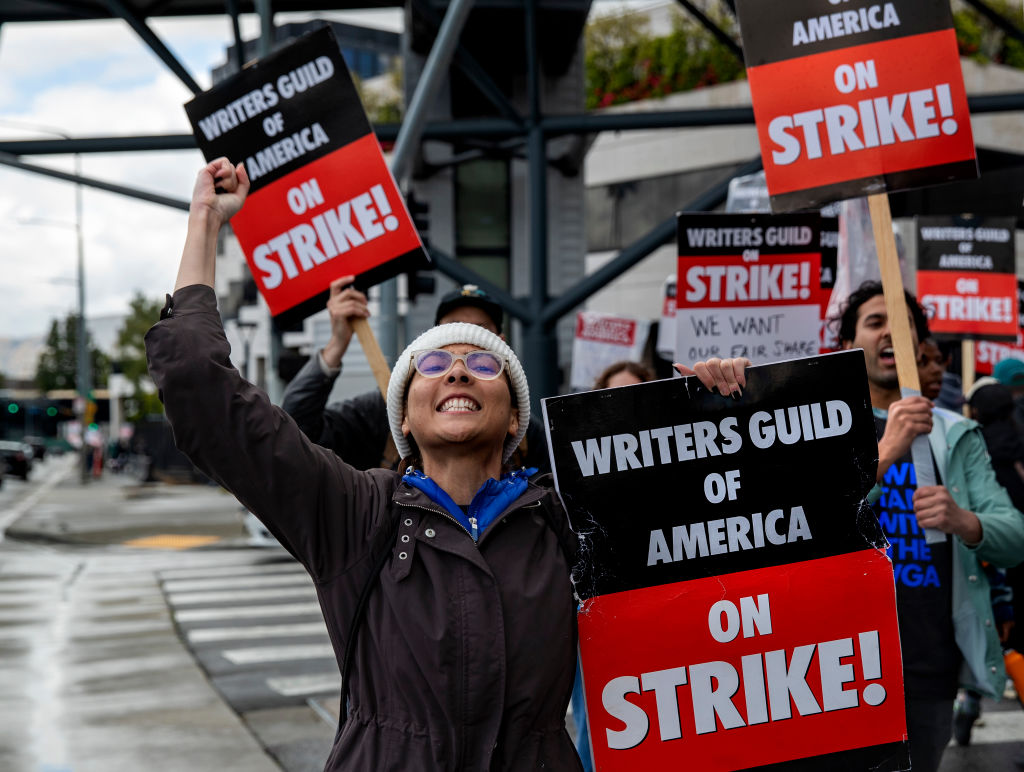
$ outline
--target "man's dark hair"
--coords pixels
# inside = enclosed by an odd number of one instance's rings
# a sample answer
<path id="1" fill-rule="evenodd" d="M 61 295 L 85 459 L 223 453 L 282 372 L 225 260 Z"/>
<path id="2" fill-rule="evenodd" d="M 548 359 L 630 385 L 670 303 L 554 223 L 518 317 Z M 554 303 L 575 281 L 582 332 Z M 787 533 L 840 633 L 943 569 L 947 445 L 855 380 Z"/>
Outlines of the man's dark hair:
<path id="1" fill-rule="evenodd" d="M 884 294 L 881 282 L 869 280 L 862 283 L 847 299 L 841 308 L 839 317 L 832 320 L 833 327 L 841 344 L 847 341 L 851 342 L 855 339 L 857 321 L 860 307 L 866 302 L 875 296 Z M 922 341 L 930 336 L 926 315 L 914 296 L 904 289 L 907 306 L 913 319 L 918 341 Z"/>

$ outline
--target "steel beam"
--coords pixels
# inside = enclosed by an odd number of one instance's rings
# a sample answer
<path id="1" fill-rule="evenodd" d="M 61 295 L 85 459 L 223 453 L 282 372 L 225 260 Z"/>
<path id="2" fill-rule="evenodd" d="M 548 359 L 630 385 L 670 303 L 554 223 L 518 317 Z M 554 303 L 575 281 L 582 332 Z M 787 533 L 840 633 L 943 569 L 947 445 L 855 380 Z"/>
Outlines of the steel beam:
<path id="1" fill-rule="evenodd" d="M 473 5 L 473 0 L 453 0 L 448 8 L 418 81 L 395 142 L 390 165 L 393 176 L 401 184 L 410 171 L 415 153 L 423 136 L 423 129 L 426 124 L 427 111 L 445 78 L 463 28 Z"/>
<path id="2" fill-rule="evenodd" d="M 972 96 L 968 96 L 968 104 L 971 114 L 982 114 L 996 112 L 1024 111 L 1024 92 L 1009 92 Z"/>
<path id="3" fill-rule="evenodd" d="M 607 131 L 620 131 L 755 124 L 751 107 L 735 107 L 632 113 L 588 114 L 546 116 L 541 124 L 546 136 Z M 154 135 L 60 139 L 0 140 L 0 151 L 18 155 L 33 155 L 194 149 L 196 145 L 192 134 Z M 512 121 L 504 119 L 469 119 L 428 123 L 423 128 L 422 138 L 443 141 L 463 141 L 467 139 L 499 139 L 525 136 L 526 129 Z M 999 112 L 1024 111 L 1024 91 L 968 96 L 970 112 L 976 115 Z M 383 141 L 395 140 L 401 124 L 384 123 L 373 126 L 377 137 Z"/>
<path id="4" fill-rule="evenodd" d="M 397 136 L 390 161 L 390 169 L 397 182 L 402 186 L 411 172 L 414 159 L 422 138 L 428 110 L 445 79 L 461 34 L 473 5 L 473 0 L 451 0 L 417 83 Z M 391 279 L 380 285 L 380 323 L 378 327 L 382 352 L 389 361 L 394 361 L 399 353 L 398 338 L 398 297 L 397 280 Z"/>
<path id="5" fill-rule="evenodd" d="M 547 139 L 544 132 L 541 98 L 542 92 L 537 0 L 524 0 L 524 11 L 527 101 L 529 106 L 526 153 L 527 161 L 530 288 L 528 302 L 531 318 L 524 326 L 523 364 L 530 375 L 531 408 L 539 412 L 541 398 L 558 394 L 558 346 L 555 331 L 543 325 L 542 314 L 548 300 L 549 291 L 548 278 L 548 190 Z"/>
<path id="6" fill-rule="evenodd" d="M 744 59 L 742 47 L 730 36 L 696 6 L 689 0 L 677 0 L 678 3 L 688 12 L 720 42 L 730 50 L 742 65 L 744 63 Z"/>
<path id="7" fill-rule="evenodd" d="M 611 131 L 739 125 L 754 125 L 754 116 L 752 106 L 725 108 L 704 108 L 683 110 L 650 112 L 646 111 L 546 116 L 543 122 L 544 130 L 549 136 L 606 131 Z"/>
<path id="8" fill-rule="evenodd" d="M 274 33 L 273 11 L 271 7 L 271 0 L 253 0 L 254 7 L 260 19 L 260 35 L 258 41 L 258 47 L 259 57 L 263 58 L 269 55 L 273 51 Z"/>
<path id="9" fill-rule="evenodd" d="M 121 17 L 130 26 L 143 41 L 194 94 L 199 94 L 202 90 L 184 66 L 150 28 L 146 24 L 144 18 L 139 16 L 120 0 L 101 0 L 112 14 Z"/>
<path id="10" fill-rule="evenodd" d="M 76 183 L 102 190 L 166 206 L 185 211 L 189 210 L 189 201 L 177 199 L 128 187 L 105 182 L 100 180 L 27 163 L 8 153 L 0 152 L 0 165 L 7 166 L 70 182 Z"/>
<path id="11" fill-rule="evenodd" d="M 551 327 L 563 316 L 645 258 L 660 246 L 671 241 L 676 235 L 676 217 L 674 215 L 658 225 L 639 240 L 621 250 L 619 255 L 563 293 L 543 309 L 543 323 Z M 729 183 L 733 177 L 751 174 L 763 168 L 759 157 L 749 161 L 722 181 L 712 186 L 682 207 L 681 211 L 697 212 L 710 210 L 724 201 L 728 193 Z"/>
<path id="12" fill-rule="evenodd" d="M 460 43 L 454 52 L 453 63 L 462 71 L 501 114 L 505 118 L 523 125 L 523 118 L 479 62 Z M 435 35 L 442 22 L 427 0 L 413 0 L 413 5 L 416 10 L 433 28 Z"/>
<path id="13" fill-rule="evenodd" d="M 244 45 L 240 30 L 239 17 L 239 0 L 225 0 L 226 10 L 231 21 L 233 35 L 234 39 L 235 57 L 235 63 L 238 71 L 242 70 L 245 64 Z"/>
<path id="14" fill-rule="evenodd" d="M 46 138 L 22 140 L 0 140 L 0 151 L 15 155 L 40 155 L 86 153 L 100 153 L 196 149 L 196 143 L 193 134 L 178 134 L 176 135 L 163 135 L 77 138 L 65 139 Z"/>

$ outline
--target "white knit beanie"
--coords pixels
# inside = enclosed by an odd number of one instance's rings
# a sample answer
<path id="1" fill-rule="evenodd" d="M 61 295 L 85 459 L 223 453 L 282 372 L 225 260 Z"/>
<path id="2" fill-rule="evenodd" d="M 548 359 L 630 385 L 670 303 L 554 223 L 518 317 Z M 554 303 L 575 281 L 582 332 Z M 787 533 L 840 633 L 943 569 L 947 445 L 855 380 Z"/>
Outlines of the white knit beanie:
<path id="1" fill-rule="evenodd" d="M 530 417 L 530 402 L 529 389 L 524 371 L 515 353 L 501 338 L 480 326 L 462 322 L 438 325 L 428 330 L 412 341 L 399 357 L 391 374 L 386 399 L 389 423 L 396 447 L 402 458 L 410 457 L 412 450 L 408 439 L 402 432 L 402 423 L 404 415 L 404 399 L 407 382 L 415 371 L 412 362 L 412 353 L 423 349 L 436 349 L 453 344 L 469 344 L 505 357 L 512 387 L 515 393 L 519 414 L 519 428 L 517 436 L 506 440 L 502 461 L 507 461 L 526 434 Z"/>

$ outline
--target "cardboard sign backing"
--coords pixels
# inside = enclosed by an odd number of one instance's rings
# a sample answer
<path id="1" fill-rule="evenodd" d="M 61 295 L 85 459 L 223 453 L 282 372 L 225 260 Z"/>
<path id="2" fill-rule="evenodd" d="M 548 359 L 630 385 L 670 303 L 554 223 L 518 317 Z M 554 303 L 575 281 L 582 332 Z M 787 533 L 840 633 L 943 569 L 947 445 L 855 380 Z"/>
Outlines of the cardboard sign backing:
<path id="1" fill-rule="evenodd" d="M 977 165 L 955 34 L 948 0 L 855 0 L 838 4 L 824 0 L 794 0 L 782 4 L 765 0 L 736 0 L 756 122 L 773 212 L 815 207 L 829 201 L 977 176 Z"/>
<path id="2" fill-rule="evenodd" d="M 580 652 L 595 769 L 818 770 L 826 768 L 896 770 L 908 768 L 900 648 L 892 570 L 878 523 L 864 497 L 874 482 L 876 445 L 862 352 L 852 351 L 750 368 L 747 389 L 739 402 L 707 392 L 695 378 L 666 380 L 543 400 L 557 486 L 584 547 L 574 578 L 579 597 Z"/>
<path id="3" fill-rule="evenodd" d="M 364 287 L 427 263 L 425 252 L 364 111 L 332 31 L 327 26 L 254 63 L 185 104 L 199 146 L 208 161 L 224 155 L 236 163 L 243 160 L 253 185 L 243 209 L 230 221 L 258 286 L 278 324 L 287 325 L 323 308 L 330 282 L 346 273 L 359 274 L 358 283 Z"/>

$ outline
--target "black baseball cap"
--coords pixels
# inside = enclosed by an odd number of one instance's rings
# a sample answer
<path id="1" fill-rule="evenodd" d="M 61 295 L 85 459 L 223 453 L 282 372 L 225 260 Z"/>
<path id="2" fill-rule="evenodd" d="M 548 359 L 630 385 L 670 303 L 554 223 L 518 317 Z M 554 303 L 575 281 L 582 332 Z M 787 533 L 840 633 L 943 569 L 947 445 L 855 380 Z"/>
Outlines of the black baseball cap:
<path id="1" fill-rule="evenodd" d="M 478 308 L 485 312 L 494 323 L 497 333 L 501 334 L 504 311 L 498 303 L 477 286 L 472 284 L 467 284 L 444 295 L 437 308 L 434 321 L 435 325 L 439 324 L 441 319 L 455 309 L 466 306 L 470 306 Z"/>

